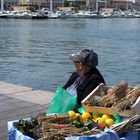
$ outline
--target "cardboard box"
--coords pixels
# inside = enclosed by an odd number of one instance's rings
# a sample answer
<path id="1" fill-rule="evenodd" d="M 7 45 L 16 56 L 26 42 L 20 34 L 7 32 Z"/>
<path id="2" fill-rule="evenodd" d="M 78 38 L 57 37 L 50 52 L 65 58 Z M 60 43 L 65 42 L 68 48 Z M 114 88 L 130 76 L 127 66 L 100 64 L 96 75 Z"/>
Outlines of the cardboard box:
<path id="1" fill-rule="evenodd" d="M 106 94 L 106 92 L 109 87 L 107 87 L 103 84 L 101 84 L 95 88 L 81 103 L 85 111 L 90 112 L 94 112 L 92 111 L 97 112 L 103 114 L 113 115 L 114 114 L 119 114 L 121 116 L 127 117 L 131 117 L 136 114 L 136 110 L 134 108 L 133 106 L 130 110 L 121 111 L 121 112 L 114 108 L 109 108 L 97 106 L 92 106 L 86 105 L 86 101 L 90 100 L 92 100 L 90 99 L 95 100 Z M 140 101 L 140 98 L 139 99 Z M 139 105 L 140 107 L 140 104 Z"/>

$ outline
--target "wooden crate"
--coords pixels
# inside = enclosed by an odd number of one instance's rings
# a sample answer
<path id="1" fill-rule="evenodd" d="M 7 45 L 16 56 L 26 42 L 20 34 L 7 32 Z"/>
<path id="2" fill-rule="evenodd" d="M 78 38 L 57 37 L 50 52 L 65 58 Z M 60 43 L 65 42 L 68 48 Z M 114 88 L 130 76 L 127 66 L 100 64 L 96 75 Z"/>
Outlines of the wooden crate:
<path id="1" fill-rule="evenodd" d="M 135 115 L 136 113 L 134 109 L 122 111 L 123 112 L 118 112 L 117 110 L 113 108 L 109 108 L 96 106 L 90 106 L 82 104 L 83 107 L 85 111 L 90 112 L 94 112 L 92 111 L 97 112 L 103 114 L 113 115 L 114 114 L 119 114 L 121 116 L 127 117 L 131 117 Z"/>
<path id="2" fill-rule="evenodd" d="M 91 99 L 94 98 L 92 99 L 100 98 L 100 97 L 105 95 L 107 90 L 109 87 L 107 87 L 102 83 L 100 84 L 98 84 L 100 85 L 96 87 L 87 97 L 83 99 L 81 103 L 84 104 L 85 104 L 86 101 Z"/>
<path id="3" fill-rule="evenodd" d="M 133 108 L 136 112 L 136 114 L 140 115 L 140 96 L 139 96 L 136 101 L 133 105 L 132 108 L 133 106 Z"/>
<path id="4" fill-rule="evenodd" d="M 132 106 L 131 110 L 127 110 L 119 112 L 118 111 L 117 109 L 113 108 L 109 108 L 97 106 L 90 106 L 85 104 L 86 102 L 87 101 L 91 99 L 93 99 L 93 100 L 97 98 L 99 98 L 104 95 L 105 95 L 106 91 L 109 87 L 107 87 L 103 84 L 101 84 L 95 88 L 81 103 L 85 111 L 90 112 L 94 112 L 92 111 L 97 112 L 103 114 L 113 115 L 114 114 L 119 114 L 121 116 L 130 117 L 136 114 L 136 112 Z"/>

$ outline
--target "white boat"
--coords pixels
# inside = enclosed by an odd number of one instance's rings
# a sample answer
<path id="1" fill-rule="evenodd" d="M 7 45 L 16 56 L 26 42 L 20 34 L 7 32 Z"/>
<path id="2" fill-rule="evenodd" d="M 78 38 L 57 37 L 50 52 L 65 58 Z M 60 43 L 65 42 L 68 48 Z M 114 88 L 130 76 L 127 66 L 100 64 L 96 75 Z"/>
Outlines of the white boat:
<path id="1" fill-rule="evenodd" d="M 93 13 L 89 11 L 80 11 L 77 13 L 77 17 L 80 18 L 90 18 L 96 15 L 96 14 Z"/>
<path id="2" fill-rule="evenodd" d="M 102 18 L 111 18 L 112 17 L 112 13 L 110 12 L 102 12 L 101 14 Z"/>
<path id="3" fill-rule="evenodd" d="M 123 12 L 125 13 L 125 17 L 128 18 L 135 18 L 135 13 L 131 11 L 128 10 L 128 11 Z"/>
<path id="4" fill-rule="evenodd" d="M 0 18 L 7 18 L 7 13 L 4 11 L 0 11 Z"/>
<path id="5" fill-rule="evenodd" d="M 7 18 L 11 18 L 22 19 L 31 19 L 32 18 L 32 14 L 27 12 L 26 12 L 12 11 L 7 14 Z"/>
<path id="6" fill-rule="evenodd" d="M 134 18 L 140 18 L 140 12 L 136 12 L 134 16 L 136 17 Z"/>
<path id="7" fill-rule="evenodd" d="M 46 9 L 44 8 L 40 10 L 50 19 L 55 19 L 62 18 L 66 18 L 67 16 L 66 17 L 65 13 L 58 12 L 54 12 Z"/>
<path id="8" fill-rule="evenodd" d="M 121 11 L 116 11 L 112 13 L 111 17 L 114 18 L 124 18 L 125 17 L 125 13 Z"/>
<path id="9" fill-rule="evenodd" d="M 38 11 L 32 14 L 32 19 L 48 19 L 48 15 L 45 15 L 47 14 L 43 11 Z"/>
<path id="10" fill-rule="evenodd" d="M 53 12 L 48 10 L 45 10 L 43 11 L 46 16 L 48 16 L 49 19 L 54 19 L 58 18 L 58 14 L 57 14 Z"/>
<path id="11" fill-rule="evenodd" d="M 99 12 L 95 11 L 80 11 L 76 13 L 71 13 L 68 15 L 66 16 L 69 18 L 101 18 L 101 14 L 100 16 Z"/>

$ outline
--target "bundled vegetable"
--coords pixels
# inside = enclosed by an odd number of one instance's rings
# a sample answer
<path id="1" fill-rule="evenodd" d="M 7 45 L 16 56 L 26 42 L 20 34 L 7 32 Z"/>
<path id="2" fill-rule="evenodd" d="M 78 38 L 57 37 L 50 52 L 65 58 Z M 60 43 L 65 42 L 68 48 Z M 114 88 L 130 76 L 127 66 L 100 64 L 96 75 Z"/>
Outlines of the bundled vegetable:
<path id="1" fill-rule="evenodd" d="M 47 116 L 44 114 L 40 114 L 36 117 L 29 120 L 25 120 L 21 119 L 17 122 L 14 123 L 14 126 L 25 135 L 26 135 L 32 138 L 40 140 L 65 140 L 65 136 L 66 137 L 73 135 L 80 136 L 84 134 L 88 135 L 92 134 L 96 134 L 100 132 L 100 129 L 97 128 L 97 122 L 93 121 L 92 118 L 91 114 L 87 112 L 84 112 L 82 115 L 71 110 L 70 111 L 66 113 L 61 115 L 57 115 L 57 114 Z"/>
<path id="2" fill-rule="evenodd" d="M 85 104 L 89 106 L 98 106 L 102 107 L 113 108 L 117 110 L 117 112 L 128 110 L 131 110 L 131 108 L 136 101 L 140 95 L 140 86 L 135 86 L 134 88 L 128 87 L 128 83 L 124 81 L 122 81 L 117 85 L 113 86 L 107 89 L 109 90 L 106 91 L 106 95 L 102 96 L 101 97 L 97 99 L 94 98 L 90 98 L 86 100 Z"/>
<path id="3" fill-rule="evenodd" d="M 113 107 L 119 110 L 119 111 L 123 111 L 127 109 L 130 109 L 132 105 L 136 102 L 137 99 L 140 95 L 140 87 L 136 87 L 138 86 L 134 87 L 134 89 L 133 89 L 127 93 L 127 95 L 119 101 L 114 104 Z"/>
<path id="4" fill-rule="evenodd" d="M 124 81 L 121 81 L 121 83 L 115 86 L 113 86 L 110 88 L 109 89 L 107 92 L 107 95 L 106 95 L 102 97 L 97 101 L 99 106 L 107 107 L 111 107 L 114 103 L 115 102 L 119 101 L 120 99 L 126 95 L 126 91 L 128 87 L 128 83 Z"/>
<path id="5" fill-rule="evenodd" d="M 140 116 L 138 115 L 136 115 L 132 117 L 126 121 L 123 122 L 118 125 L 113 127 L 112 130 L 113 130 L 120 134 L 122 133 L 126 133 L 130 131 L 130 130 L 134 130 L 139 131 L 140 129 Z"/>

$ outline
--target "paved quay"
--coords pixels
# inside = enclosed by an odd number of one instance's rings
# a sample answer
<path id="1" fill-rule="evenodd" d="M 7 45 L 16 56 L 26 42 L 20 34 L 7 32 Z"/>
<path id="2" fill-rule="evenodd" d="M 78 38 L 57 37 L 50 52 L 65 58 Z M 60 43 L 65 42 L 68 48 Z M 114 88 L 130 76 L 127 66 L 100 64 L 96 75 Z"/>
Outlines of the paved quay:
<path id="1" fill-rule="evenodd" d="M 0 140 L 7 140 L 8 135 L 7 122 L 10 121 L 19 119 L 24 118 L 30 118 L 28 117 L 33 116 L 37 115 L 37 114 L 45 111 L 53 96 L 53 93 L 51 92 L 38 90 L 34 90 L 31 88 L 18 85 L 15 85 L 10 83 L 0 82 Z"/>

